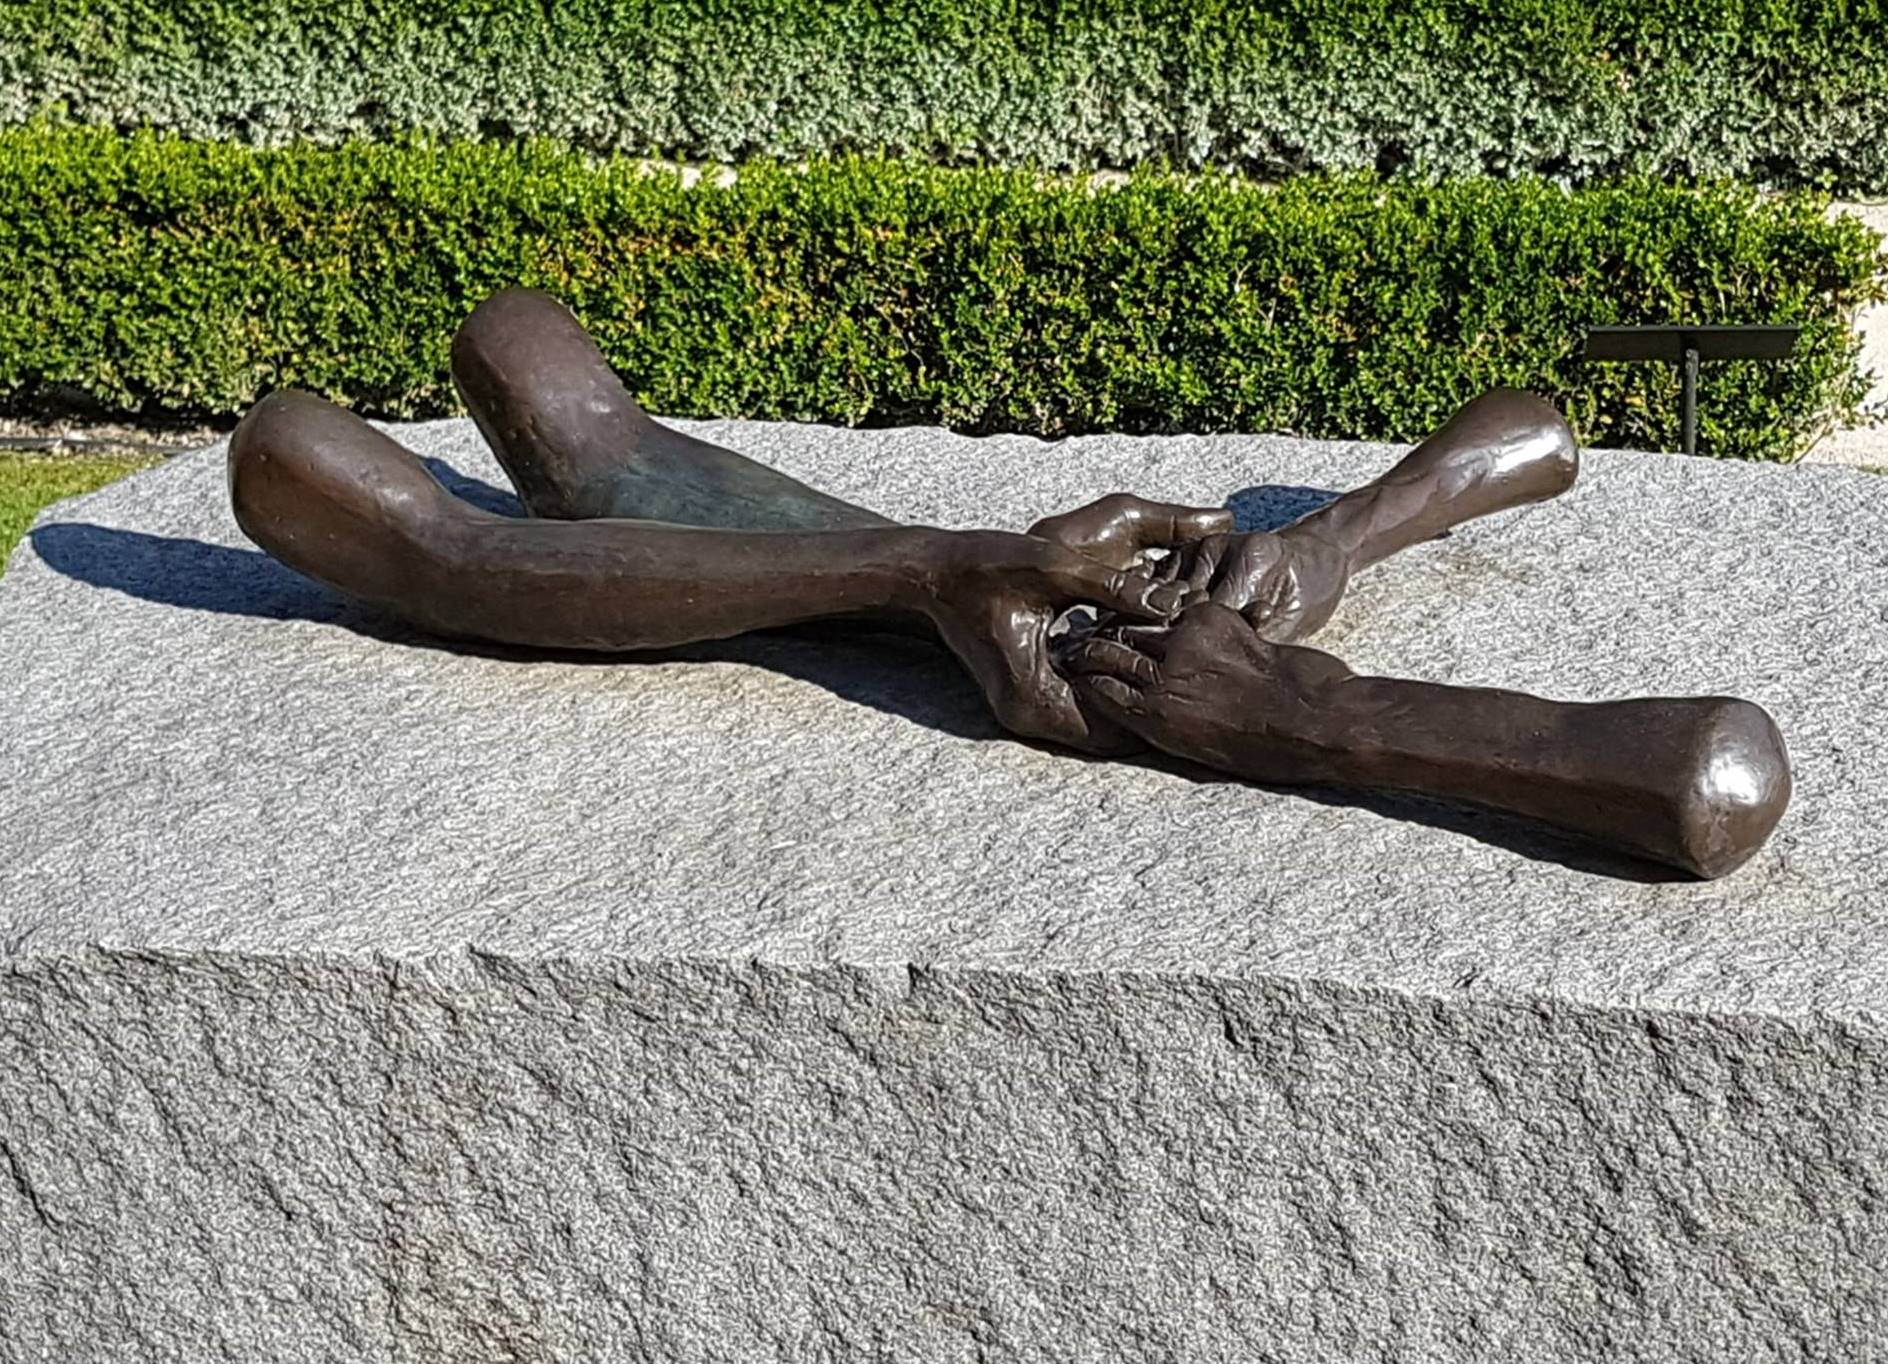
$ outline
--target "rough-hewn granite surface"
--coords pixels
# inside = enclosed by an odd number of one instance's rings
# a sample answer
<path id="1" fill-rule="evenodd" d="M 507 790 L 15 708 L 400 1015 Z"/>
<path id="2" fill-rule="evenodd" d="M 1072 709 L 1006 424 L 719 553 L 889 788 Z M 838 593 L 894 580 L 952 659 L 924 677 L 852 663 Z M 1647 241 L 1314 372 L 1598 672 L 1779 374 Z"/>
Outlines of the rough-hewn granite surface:
<path id="1" fill-rule="evenodd" d="M 1770 707 L 1793 748 L 1798 797 L 1769 850 L 1723 883 L 1650 882 L 1485 817 L 1408 804 L 1305 797 L 1056 754 L 999 738 L 947 658 L 905 640 L 769 637 L 628 664 L 469 656 L 420 641 L 272 565 L 235 532 L 214 450 L 49 511 L 0 584 L 0 1360 L 1862 1360 L 1888 1354 L 1888 833 L 1874 805 L 1888 776 L 1888 502 L 1868 475 L 1593 454 L 1574 493 L 1421 548 L 1365 578 L 1323 641 L 1359 668 L 1586 698 L 1642 692 L 1735 692 Z M 1117 487 L 1278 515 L 1387 464 L 1394 451 L 1259 438 L 1030 441 L 712 424 L 699 428 L 842 494 L 916 520 L 1013 526 Z M 403 432 L 474 498 L 503 482 L 466 425 Z"/>

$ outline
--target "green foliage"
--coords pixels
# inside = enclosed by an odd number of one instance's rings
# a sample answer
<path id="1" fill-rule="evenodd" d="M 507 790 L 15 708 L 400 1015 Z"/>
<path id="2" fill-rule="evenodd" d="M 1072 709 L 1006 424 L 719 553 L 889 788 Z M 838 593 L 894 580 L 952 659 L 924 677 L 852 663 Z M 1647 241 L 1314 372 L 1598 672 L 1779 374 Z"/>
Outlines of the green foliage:
<path id="1" fill-rule="evenodd" d="M 7 559 L 36 516 L 45 507 L 58 500 L 93 491 L 153 462 L 141 457 L 87 457 L 23 455 L 0 453 L 0 571 L 4 571 Z"/>
<path id="2" fill-rule="evenodd" d="M 269 145 L 427 132 L 459 138 L 547 137 L 588 149 L 718 160 L 863 152 L 1059 168 L 1222 165 L 1269 178 L 1315 169 L 1410 169 L 1425 175 L 1539 174 L 1568 183 L 1638 173 L 1854 190 L 1888 188 L 1888 19 L 1881 0 L 557 0 L 331 0 L 0 0 L 0 123 L 43 117 Z"/>
<path id="3" fill-rule="evenodd" d="M 1826 220 L 1817 201 L 1723 185 L 1688 190 L 1642 181 L 1572 192 L 1537 180 L 1425 183 L 1368 176 L 1302 177 L 1270 189 L 1227 177 L 1141 173 L 1117 188 L 1023 172 L 855 160 L 745 169 L 731 185 L 685 187 L 677 175 L 542 147 L 372 145 L 264 151 L 100 130 L 0 133 L 0 292 L 27 305 L 0 312 L 0 400 L 24 406 L 79 395 L 117 413 L 231 414 L 273 386 L 301 386 L 388 416 L 452 411 L 446 347 L 469 308 L 500 286 L 532 284 L 567 300 L 652 411 L 856 422 L 934 422 L 978 432 L 1285 430 L 1326 437 L 1415 438 L 1476 392 L 1500 383 L 1537 389 L 1563 404 L 1588 443 L 1675 448 L 1676 377 L 1666 366 L 1584 366 L 1575 354 L 1585 324 L 1638 321 L 1801 322 L 1807 329 L 1796 361 L 1706 367 L 1701 445 L 1716 454 L 1785 459 L 1856 406 L 1864 389 L 1848 321 L 1856 304 L 1880 295 L 1880 239 L 1850 219 Z"/>

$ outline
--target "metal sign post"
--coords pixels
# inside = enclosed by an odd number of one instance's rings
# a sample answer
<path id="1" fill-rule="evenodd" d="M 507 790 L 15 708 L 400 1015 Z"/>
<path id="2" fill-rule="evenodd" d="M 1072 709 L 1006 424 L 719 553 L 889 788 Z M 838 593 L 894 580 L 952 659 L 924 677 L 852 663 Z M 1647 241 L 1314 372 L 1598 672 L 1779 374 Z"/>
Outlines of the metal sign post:
<path id="1" fill-rule="evenodd" d="M 1696 455 L 1697 431 L 1697 390 L 1700 362 L 1707 360 L 1780 360 L 1790 355 L 1801 329 L 1798 325 L 1765 326 L 1709 325 L 1590 326 L 1585 333 L 1583 358 L 1592 361 L 1661 361 L 1678 365 L 1681 376 L 1681 421 L 1683 453 Z"/>

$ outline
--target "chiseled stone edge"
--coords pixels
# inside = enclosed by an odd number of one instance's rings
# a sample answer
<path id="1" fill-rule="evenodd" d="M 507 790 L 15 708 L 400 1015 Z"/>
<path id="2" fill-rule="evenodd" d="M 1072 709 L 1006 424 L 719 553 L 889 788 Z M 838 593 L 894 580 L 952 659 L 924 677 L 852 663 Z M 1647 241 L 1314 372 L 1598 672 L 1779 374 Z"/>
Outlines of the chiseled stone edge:
<path id="1" fill-rule="evenodd" d="M 1332 981 L 608 959 L 522 961 L 469 952 L 423 960 L 97 951 L 8 962 L 0 979 L 0 1321 L 0 1359 L 580 1358 L 966 1357 L 1591 1359 L 1860 1358 L 1888 1344 L 1888 1028 L 1853 1021 L 1659 1012 L 1468 995 L 1420 997 Z"/>

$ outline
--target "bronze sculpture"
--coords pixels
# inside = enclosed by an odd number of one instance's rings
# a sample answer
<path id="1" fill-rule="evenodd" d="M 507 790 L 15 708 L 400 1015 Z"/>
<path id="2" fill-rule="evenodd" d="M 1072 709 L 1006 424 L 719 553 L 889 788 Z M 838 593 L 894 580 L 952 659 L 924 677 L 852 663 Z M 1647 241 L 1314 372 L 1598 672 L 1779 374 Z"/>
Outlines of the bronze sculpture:
<path id="1" fill-rule="evenodd" d="M 1276 532 L 1234 533 L 1231 513 L 1115 495 L 1037 523 L 1027 534 L 900 525 L 727 450 L 659 426 L 635 403 L 573 315 L 546 294 L 508 289 L 473 311 L 451 348 L 455 384 L 531 515 L 504 518 L 455 499 L 400 446 L 345 410 L 305 394 L 277 392 L 248 413 L 230 443 L 231 496 L 241 529 L 280 562 L 434 633 L 506 644 L 605 651 L 652 649 L 821 619 L 930 634 L 958 655 L 1006 730 L 1103 755 L 1149 747 L 1255 781 L 1404 789 L 1492 807 L 1707 877 L 1733 870 L 1759 848 L 1786 806 L 1791 786 L 1782 738 L 1760 707 L 1723 697 L 1562 704 L 1507 692 L 1353 676 L 1335 657 L 1298 645 L 1331 618 L 1353 573 L 1466 520 L 1555 495 L 1571 485 L 1579 462 L 1570 432 L 1547 403 L 1510 390 L 1478 398 L 1383 476 Z M 1101 611 L 1094 628 L 1058 632 L 1058 622 L 1076 605 Z"/>

